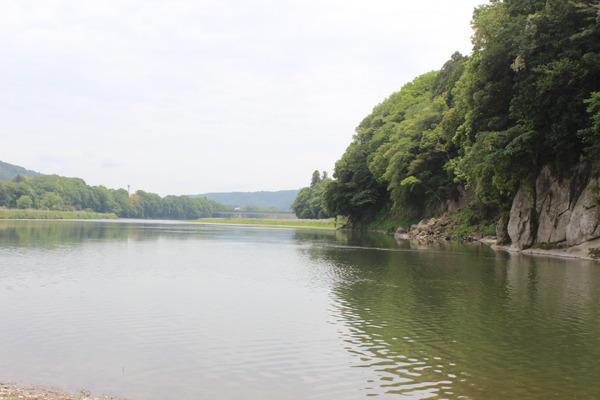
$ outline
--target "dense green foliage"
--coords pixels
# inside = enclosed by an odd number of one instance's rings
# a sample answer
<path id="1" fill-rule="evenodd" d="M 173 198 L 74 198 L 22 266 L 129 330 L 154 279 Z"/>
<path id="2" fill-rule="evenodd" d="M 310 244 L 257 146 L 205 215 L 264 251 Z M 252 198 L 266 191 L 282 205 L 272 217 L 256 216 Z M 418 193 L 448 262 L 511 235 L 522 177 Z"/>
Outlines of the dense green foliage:
<path id="1" fill-rule="evenodd" d="M 456 198 L 458 185 L 475 189 L 478 199 L 479 217 L 492 217 L 506 211 L 519 185 L 530 183 L 545 164 L 560 172 L 581 161 L 598 166 L 600 162 L 600 2 L 596 0 L 495 0 L 476 9 L 473 18 L 473 52 L 468 58 L 456 52 L 441 70 L 421 75 L 377 106 L 358 126 L 352 142 L 335 166 L 334 181 L 327 186 L 324 196 L 327 208 L 337 215 L 349 216 L 351 223 L 365 225 L 384 216 L 397 219 L 430 215 L 440 211 L 447 200 Z"/>
<path id="2" fill-rule="evenodd" d="M 316 169 L 313 173 L 310 186 L 302 188 L 291 206 L 298 218 L 305 219 L 323 219 L 332 217 L 334 215 L 326 209 L 325 205 L 324 196 L 325 188 L 332 180 L 328 177 L 326 171 L 321 175 Z"/>
<path id="3" fill-rule="evenodd" d="M 88 186 L 82 179 L 61 177 L 56 175 L 46 175 L 35 177 L 27 177 L 19 175 L 9 182 L 0 182 L 0 207 L 24 209 L 39 209 L 61 211 L 71 211 L 84 210 L 102 213 L 112 213 L 123 218 L 195 219 L 203 217 L 211 217 L 214 211 L 227 209 L 227 207 L 205 198 L 191 198 L 187 196 L 167 196 L 163 198 L 156 194 L 139 190 L 131 196 L 125 189 L 108 189 L 103 186 Z"/>

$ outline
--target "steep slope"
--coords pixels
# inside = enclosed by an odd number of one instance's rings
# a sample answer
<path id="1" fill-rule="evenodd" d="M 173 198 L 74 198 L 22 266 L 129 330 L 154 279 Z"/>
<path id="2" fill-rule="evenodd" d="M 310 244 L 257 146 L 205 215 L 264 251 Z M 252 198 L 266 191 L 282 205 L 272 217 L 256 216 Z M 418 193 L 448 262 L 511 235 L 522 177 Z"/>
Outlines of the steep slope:
<path id="1" fill-rule="evenodd" d="M 33 177 L 40 176 L 43 174 L 30 170 L 28 170 L 20 166 L 15 165 L 0 161 L 0 181 L 9 181 L 18 175 L 30 176 Z"/>

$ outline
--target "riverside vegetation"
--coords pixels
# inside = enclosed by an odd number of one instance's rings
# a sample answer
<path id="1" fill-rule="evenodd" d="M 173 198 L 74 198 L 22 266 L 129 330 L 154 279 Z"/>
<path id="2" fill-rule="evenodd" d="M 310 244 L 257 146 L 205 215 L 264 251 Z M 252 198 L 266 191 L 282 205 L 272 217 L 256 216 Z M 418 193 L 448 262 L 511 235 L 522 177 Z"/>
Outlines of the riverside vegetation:
<path id="1" fill-rule="evenodd" d="M 10 209 L 0 208 L 0 219 L 115 219 L 118 217 L 113 213 L 99 213 L 87 211 L 66 211 L 48 210 L 26 209 Z"/>
<path id="2" fill-rule="evenodd" d="M 166 219 L 186 220 L 211 217 L 220 212 L 231 212 L 238 208 L 254 218 L 263 215 L 263 212 L 271 213 L 279 211 L 277 207 L 270 206 L 266 208 L 249 203 L 237 208 L 233 205 L 225 205 L 201 195 L 189 196 L 171 196 L 161 197 L 157 194 L 139 190 L 130 195 L 125 189 L 109 189 L 103 186 L 89 186 L 82 179 L 61 177 L 57 175 L 44 175 L 8 163 L 0 162 L 0 219 L 70 219 L 125 218 Z M 223 198 L 244 200 L 244 196 L 269 205 L 269 198 L 278 201 L 278 205 L 285 204 L 285 198 L 298 191 L 281 191 L 277 192 L 231 193 L 231 197 L 226 197 L 227 193 L 218 193 Z"/>
<path id="3" fill-rule="evenodd" d="M 475 9 L 473 17 L 473 51 L 469 57 L 455 52 L 440 70 L 422 74 L 383 101 L 358 126 L 352 141 L 335 166 L 333 179 L 311 199 L 303 199 L 304 203 L 316 202 L 330 213 L 348 217 L 350 227 L 366 229 L 380 228 L 389 232 L 435 216 L 450 215 L 454 224 L 443 235 L 454 237 L 498 230 L 499 240 L 522 249 L 541 242 L 574 243 L 600 237 L 600 198 L 597 192 L 600 169 L 600 8 L 597 0 L 505 0 L 491 2 Z M 573 231 L 587 231 L 585 235 L 569 241 L 569 222 Z M 562 202 L 556 203 L 561 193 L 569 194 Z M 588 222 L 586 228 L 577 224 L 579 218 Z M 568 217 L 560 216 L 568 209 Z"/>
<path id="4" fill-rule="evenodd" d="M 18 175 L 9 182 L 0 182 L 0 207 L 12 209 L 0 211 L 0 217 L 9 218 L 89 218 L 107 217 L 163 219 L 194 219 L 212 216 L 215 211 L 225 211 L 234 208 L 203 198 L 191 198 L 187 196 L 171 196 L 161 197 L 157 194 L 147 192 L 140 190 L 131 195 L 124 189 L 109 189 L 103 186 L 89 186 L 82 179 L 61 177 L 57 175 L 43 175 L 34 177 Z M 49 213 L 41 210 L 48 210 L 54 213 Z"/>

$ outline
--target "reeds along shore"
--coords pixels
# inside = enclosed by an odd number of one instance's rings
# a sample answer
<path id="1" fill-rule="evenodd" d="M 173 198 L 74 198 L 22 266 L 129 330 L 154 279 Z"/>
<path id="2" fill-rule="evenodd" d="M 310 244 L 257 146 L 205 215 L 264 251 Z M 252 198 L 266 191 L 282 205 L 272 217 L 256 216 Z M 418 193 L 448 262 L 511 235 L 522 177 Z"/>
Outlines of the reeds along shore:
<path id="1" fill-rule="evenodd" d="M 101 213 L 85 211 L 62 211 L 48 210 L 26 209 L 15 209 L 1 208 L 0 206 L 0 219 L 116 219 L 117 215 L 110 213 Z"/>

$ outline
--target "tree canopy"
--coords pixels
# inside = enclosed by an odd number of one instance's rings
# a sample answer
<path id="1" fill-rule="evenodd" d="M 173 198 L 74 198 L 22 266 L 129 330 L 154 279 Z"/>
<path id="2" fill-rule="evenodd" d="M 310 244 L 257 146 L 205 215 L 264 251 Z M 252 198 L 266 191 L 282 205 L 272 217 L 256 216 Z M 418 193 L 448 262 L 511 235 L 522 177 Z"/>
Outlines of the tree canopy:
<path id="1" fill-rule="evenodd" d="M 322 219 L 331 217 L 332 215 L 326 207 L 323 195 L 327 186 L 331 181 L 326 172 L 321 173 L 317 170 L 315 170 L 312 175 L 310 186 L 301 189 L 293 203 L 292 208 L 298 218 L 305 219 Z"/>
<path id="2" fill-rule="evenodd" d="M 382 214 L 423 216 L 435 213 L 445 201 L 456 196 L 459 186 L 474 188 L 482 205 L 498 213 L 506 210 L 520 185 L 531 181 L 545 164 L 560 172 L 583 160 L 599 167 L 600 161 L 600 4 L 597 0 L 496 0 L 475 9 L 473 17 L 473 53 L 467 57 L 455 52 L 441 70 L 422 74 L 380 103 L 358 126 L 352 141 L 335 166 L 334 180 L 327 185 L 324 195 L 327 208 L 337 215 L 348 216 L 353 223 L 371 220 Z"/>

